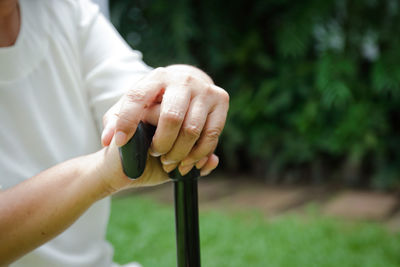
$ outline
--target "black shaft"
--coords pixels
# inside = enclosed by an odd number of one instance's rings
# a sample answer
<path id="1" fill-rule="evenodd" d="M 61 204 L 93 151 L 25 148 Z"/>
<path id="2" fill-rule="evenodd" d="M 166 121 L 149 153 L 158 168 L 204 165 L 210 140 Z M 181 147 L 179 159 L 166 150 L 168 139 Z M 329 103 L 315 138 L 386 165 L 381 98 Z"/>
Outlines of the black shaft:
<path id="1" fill-rule="evenodd" d="M 175 208 L 176 234 L 177 246 L 177 267 L 200 267 L 201 263 L 200 248 L 199 229 L 198 206 L 198 195 L 197 186 L 198 170 L 194 170 L 180 179 L 174 180 Z"/>

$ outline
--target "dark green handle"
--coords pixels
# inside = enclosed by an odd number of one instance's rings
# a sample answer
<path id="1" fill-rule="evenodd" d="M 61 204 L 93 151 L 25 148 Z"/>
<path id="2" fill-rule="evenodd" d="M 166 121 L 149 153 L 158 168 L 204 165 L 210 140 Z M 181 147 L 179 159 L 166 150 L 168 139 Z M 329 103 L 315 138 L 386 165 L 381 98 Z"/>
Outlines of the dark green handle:
<path id="1" fill-rule="evenodd" d="M 153 135 L 155 134 L 156 127 L 146 123 L 140 122 L 134 135 L 128 142 L 127 144 L 119 148 L 120 156 L 124 173 L 131 179 L 136 179 L 140 177 L 143 173 L 145 168 L 147 157 L 148 150 L 151 144 Z M 180 174 L 178 170 L 176 169 L 169 174 L 170 178 L 174 180 L 179 180 L 183 178 Z M 183 177 L 200 177 L 200 171 L 194 167 L 189 173 Z"/>
<path id="2" fill-rule="evenodd" d="M 148 150 L 151 144 L 153 135 L 154 135 L 156 127 L 151 125 L 140 122 L 134 135 L 128 142 L 127 144 L 119 148 L 120 156 L 124 173 L 131 179 L 136 179 L 140 177 L 143 173 L 145 168 L 147 157 Z"/>

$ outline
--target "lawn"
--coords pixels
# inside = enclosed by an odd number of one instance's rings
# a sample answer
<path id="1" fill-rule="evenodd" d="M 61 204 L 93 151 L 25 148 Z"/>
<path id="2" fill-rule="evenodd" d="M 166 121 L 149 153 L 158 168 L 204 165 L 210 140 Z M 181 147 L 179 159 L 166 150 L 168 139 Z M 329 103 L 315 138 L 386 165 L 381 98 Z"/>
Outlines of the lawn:
<path id="1" fill-rule="evenodd" d="M 364 223 L 351 223 L 325 218 L 314 211 L 310 212 L 307 220 L 291 215 L 272 220 L 268 220 L 257 211 L 232 213 L 233 212 L 201 212 L 200 219 L 202 266 L 209 267 L 235 267 L 282 266 L 286 267 L 299 266 L 337 267 L 354 266 L 386 266 L 400 266 L 400 233 L 388 233 L 380 224 Z M 138 261 L 145 267 L 176 267 L 174 216 L 173 209 L 170 205 L 163 205 L 142 196 L 113 198 L 112 211 L 107 237 L 115 248 L 115 262 L 126 263 L 133 260 Z"/>

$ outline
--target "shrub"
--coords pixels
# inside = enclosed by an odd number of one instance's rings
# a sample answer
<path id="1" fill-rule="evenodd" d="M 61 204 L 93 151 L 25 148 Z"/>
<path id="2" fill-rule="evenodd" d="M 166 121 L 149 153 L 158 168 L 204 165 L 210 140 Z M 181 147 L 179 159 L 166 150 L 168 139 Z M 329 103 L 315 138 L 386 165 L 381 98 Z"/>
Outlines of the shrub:
<path id="1" fill-rule="evenodd" d="M 295 181 L 307 179 L 318 182 L 333 178 L 352 184 L 362 184 L 384 189 L 399 185 L 400 155 L 399 121 L 400 115 L 396 108 L 400 106 L 400 37 L 398 30 L 400 11 L 398 2 L 393 0 L 379 1 L 314 0 L 298 1 L 279 0 L 229 1 L 197 1 L 181 0 L 172 2 L 160 0 L 137 1 L 115 0 L 111 2 L 113 22 L 127 41 L 135 48 L 143 52 L 145 61 L 154 67 L 179 62 L 194 64 L 210 73 L 218 85 L 227 89 L 231 95 L 231 109 L 220 147 L 225 170 L 238 171 L 252 171 L 268 179 L 280 181 Z"/>

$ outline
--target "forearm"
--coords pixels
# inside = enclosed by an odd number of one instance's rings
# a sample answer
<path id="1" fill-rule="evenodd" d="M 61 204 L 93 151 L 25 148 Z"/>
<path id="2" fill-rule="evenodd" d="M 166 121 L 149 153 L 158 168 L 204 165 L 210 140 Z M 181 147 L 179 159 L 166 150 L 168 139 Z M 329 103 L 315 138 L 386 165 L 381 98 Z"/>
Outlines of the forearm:
<path id="1" fill-rule="evenodd" d="M 56 236 L 70 225 L 92 204 L 110 193 L 107 187 L 100 178 L 95 163 L 102 154 L 98 153 L 70 160 L 49 169 L 8 190 L 0 192 L 0 266 L 7 264 Z"/>

